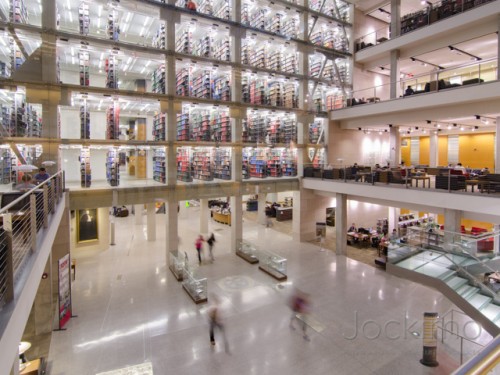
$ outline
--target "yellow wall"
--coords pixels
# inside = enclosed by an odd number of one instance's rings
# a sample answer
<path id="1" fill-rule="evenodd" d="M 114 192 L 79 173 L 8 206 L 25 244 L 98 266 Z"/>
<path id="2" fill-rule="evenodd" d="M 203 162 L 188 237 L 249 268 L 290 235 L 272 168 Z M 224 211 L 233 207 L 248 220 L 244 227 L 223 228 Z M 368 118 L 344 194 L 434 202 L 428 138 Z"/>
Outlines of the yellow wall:
<path id="1" fill-rule="evenodd" d="M 430 163 L 430 137 L 420 137 L 419 144 L 419 164 L 424 165 L 429 165 Z"/>
<path id="2" fill-rule="evenodd" d="M 469 230 L 473 227 L 485 228 L 489 231 L 493 231 L 493 229 L 494 225 L 492 223 L 476 221 L 474 220 L 465 219 L 461 219 L 461 225 L 463 225 L 467 231 L 468 230 Z"/>
<path id="3" fill-rule="evenodd" d="M 437 165 L 440 166 L 447 166 L 448 164 L 448 140 L 447 136 L 439 136 L 438 139 L 438 158 Z"/>
<path id="4" fill-rule="evenodd" d="M 401 145 L 400 149 L 401 155 L 401 160 L 404 161 L 405 165 L 407 166 L 411 165 L 411 158 L 410 149 L 411 139 L 408 137 L 403 137 L 405 138 L 401 138 L 401 142 L 406 141 L 408 145 L 404 146 Z"/>
<path id="5" fill-rule="evenodd" d="M 483 134 L 472 134 L 460 135 L 459 140 L 459 160 L 463 166 L 478 169 L 487 167 L 491 170 L 494 170 L 494 133 L 485 133 Z"/>

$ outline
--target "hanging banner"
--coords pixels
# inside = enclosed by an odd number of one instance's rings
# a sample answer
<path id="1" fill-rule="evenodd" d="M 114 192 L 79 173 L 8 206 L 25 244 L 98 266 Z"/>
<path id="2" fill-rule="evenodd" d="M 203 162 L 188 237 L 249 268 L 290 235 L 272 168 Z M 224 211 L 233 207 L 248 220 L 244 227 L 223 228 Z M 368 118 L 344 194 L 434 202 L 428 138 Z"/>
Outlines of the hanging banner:
<path id="1" fill-rule="evenodd" d="M 62 329 L 69 320 L 72 314 L 71 309 L 71 297 L 70 274 L 70 257 L 68 253 L 58 261 L 59 278 L 58 282 L 59 292 L 59 329 Z"/>

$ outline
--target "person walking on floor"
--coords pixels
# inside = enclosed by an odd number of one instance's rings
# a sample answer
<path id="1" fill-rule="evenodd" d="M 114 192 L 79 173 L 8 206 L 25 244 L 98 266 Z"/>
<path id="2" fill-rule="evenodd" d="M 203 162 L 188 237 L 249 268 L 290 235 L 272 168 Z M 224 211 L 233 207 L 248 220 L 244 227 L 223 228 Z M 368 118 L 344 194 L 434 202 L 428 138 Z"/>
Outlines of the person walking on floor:
<path id="1" fill-rule="evenodd" d="M 307 326 L 306 321 L 309 313 L 310 307 L 309 298 L 308 294 L 302 292 L 296 289 L 292 295 L 289 303 L 292 313 L 290 320 L 289 327 L 293 330 L 295 330 L 294 323 L 293 325 L 295 319 L 299 320 L 302 324 L 303 338 L 308 341 L 311 340 L 307 334 Z"/>
<path id="2" fill-rule="evenodd" d="M 204 240 L 202 235 L 200 234 L 197 239 L 195 243 L 195 246 L 197 251 L 199 262 L 200 265 L 202 261 L 201 258 L 201 254 Z"/>
<path id="3" fill-rule="evenodd" d="M 215 260 L 213 254 L 213 246 L 215 241 L 216 243 L 215 237 L 213 233 L 212 232 L 210 236 L 206 241 L 209 247 L 209 252 L 210 258 L 212 262 Z"/>
<path id="4" fill-rule="evenodd" d="M 215 338 L 215 329 L 219 329 L 218 330 L 222 337 L 224 342 L 225 351 L 229 354 L 229 347 L 222 319 L 222 315 L 220 307 L 219 308 L 220 302 L 218 295 L 213 295 L 210 299 L 214 301 L 207 311 L 209 322 L 209 328 L 210 342 L 212 346 L 216 345 Z"/>

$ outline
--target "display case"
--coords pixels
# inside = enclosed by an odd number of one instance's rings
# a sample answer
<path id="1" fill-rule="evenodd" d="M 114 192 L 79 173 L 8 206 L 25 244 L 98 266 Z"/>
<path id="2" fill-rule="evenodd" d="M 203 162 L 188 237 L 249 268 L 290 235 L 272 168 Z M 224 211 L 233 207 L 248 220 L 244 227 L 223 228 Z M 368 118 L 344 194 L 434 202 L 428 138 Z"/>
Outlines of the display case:
<path id="1" fill-rule="evenodd" d="M 183 278 L 184 280 L 182 284 L 183 287 L 196 304 L 207 302 L 208 298 L 207 299 L 208 292 L 207 294 L 208 289 L 207 278 L 197 279 L 192 272 L 184 272 Z"/>
<path id="2" fill-rule="evenodd" d="M 169 254 L 169 268 L 172 272 L 178 281 L 182 281 L 183 279 L 184 271 L 183 273 L 184 268 L 185 258 L 177 251 L 171 251 Z"/>
<path id="3" fill-rule="evenodd" d="M 259 265 L 259 269 L 260 269 L 280 281 L 287 280 L 287 260 L 284 258 L 274 253 L 266 251 L 258 251 Z"/>
<path id="4" fill-rule="evenodd" d="M 238 256 L 250 263 L 253 264 L 258 263 L 259 261 L 257 254 L 257 249 L 254 245 L 249 243 L 245 241 L 240 241 L 237 247 L 236 254 Z"/>

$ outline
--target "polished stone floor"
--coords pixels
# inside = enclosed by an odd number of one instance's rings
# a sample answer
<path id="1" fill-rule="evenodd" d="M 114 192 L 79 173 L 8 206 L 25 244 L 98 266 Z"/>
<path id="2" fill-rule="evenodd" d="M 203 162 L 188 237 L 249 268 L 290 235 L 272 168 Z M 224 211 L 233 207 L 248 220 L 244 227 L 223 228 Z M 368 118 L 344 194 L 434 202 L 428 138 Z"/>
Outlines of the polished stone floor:
<path id="1" fill-rule="evenodd" d="M 153 242 L 146 240 L 146 225 L 138 224 L 133 216 L 116 219 L 116 244 L 105 251 L 78 256 L 76 279 L 73 284 L 73 310 L 78 317 L 71 319 L 65 331 L 54 332 L 49 355 L 48 374 L 56 375 L 179 374 L 253 374 L 257 375 L 280 374 L 448 374 L 459 365 L 459 341 L 449 336 L 438 348 L 439 367 L 432 368 L 421 365 L 419 361 L 422 356 L 422 315 L 428 310 L 442 315 L 457 307 L 434 290 L 387 274 L 381 270 L 342 256 L 337 256 L 330 250 L 321 252 L 315 244 L 294 242 L 289 235 L 258 224 L 248 219 L 244 219 L 244 239 L 257 245 L 260 249 L 274 252 L 287 258 L 288 281 L 280 283 L 229 251 L 230 227 L 210 221 L 208 229 L 216 235 L 215 262 L 197 265 L 194 243 L 199 225 L 199 207 L 187 208 L 181 205 L 179 217 L 180 249 L 186 252 L 198 276 L 208 278 L 209 302 L 213 294 L 220 296 L 230 350 L 229 355 L 217 335 L 214 348 L 209 343 L 207 312 L 208 304 L 195 305 L 166 266 L 164 232 L 164 215 L 157 215 L 157 239 Z M 286 302 L 294 286 L 310 294 L 312 305 L 308 330 L 310 341 L 303 339 L 301 331 L 289 329 L 290 312 Z M 480 347 L 466 342 L 465 359 Z M 484 343 L 491 339 L 485 332 L 479 334 L 478 340 Z M 467 319 L 459 318 L 461 328 Z"/>

